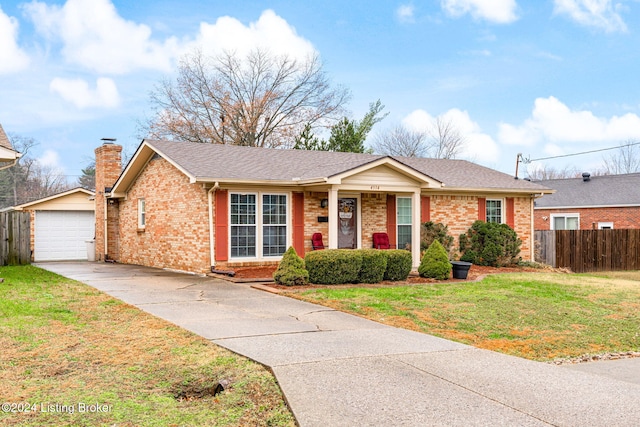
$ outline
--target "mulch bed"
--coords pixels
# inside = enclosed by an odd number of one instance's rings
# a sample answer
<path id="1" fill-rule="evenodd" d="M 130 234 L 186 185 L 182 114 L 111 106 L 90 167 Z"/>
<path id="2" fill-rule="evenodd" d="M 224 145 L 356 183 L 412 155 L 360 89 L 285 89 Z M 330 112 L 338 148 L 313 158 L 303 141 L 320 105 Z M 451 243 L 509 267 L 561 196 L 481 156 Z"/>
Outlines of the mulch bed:
<path id="1" fill-rule="evenodd" d="M 389 281 L 385 281 L 375 284 L 357 284 L 357 286 L 366 287 L 375 287 L 426 284 L 435 283 L 469 282 L 479 280 L 489 274 L 509 273 L 520 272 L 540 272 L 544 270 L 527 267 L 501 267 L 501 268 L 472 265 L 470 269 L 466 280 L 455 279 L 451 278 L 446 281 L 440 281 L 415 275 L 411 275 L 404 281 L 393 282 Z M 278 266 L 248 267 L 235 269 L 235 276 L 232 278 L 221 276 L 219 277 L 236 282 L 267 282 L 272 281 L 272 276 L 277 267 Z M 325 287 L 329 285 L 317 285 L 312 284 L 292 287 L 269 283 L 268 286 L 279 290 L 298 291 Z M 345 285 L 331 285 L 333 287 L 353 287 L 353 284 Z"/>

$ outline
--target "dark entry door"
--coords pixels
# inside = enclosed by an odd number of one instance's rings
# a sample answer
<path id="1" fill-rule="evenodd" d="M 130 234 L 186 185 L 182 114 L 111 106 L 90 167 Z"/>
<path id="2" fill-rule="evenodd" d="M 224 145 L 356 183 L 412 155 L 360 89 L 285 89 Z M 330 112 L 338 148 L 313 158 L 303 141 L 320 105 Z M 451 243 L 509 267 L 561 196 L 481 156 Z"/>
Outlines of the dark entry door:
<path id="1" fill-rule="evenodd" d="M 338 201 L 338 248 L 343 248 L 352 249 L 357 247 L 357 198 L 340 198 Z"/>

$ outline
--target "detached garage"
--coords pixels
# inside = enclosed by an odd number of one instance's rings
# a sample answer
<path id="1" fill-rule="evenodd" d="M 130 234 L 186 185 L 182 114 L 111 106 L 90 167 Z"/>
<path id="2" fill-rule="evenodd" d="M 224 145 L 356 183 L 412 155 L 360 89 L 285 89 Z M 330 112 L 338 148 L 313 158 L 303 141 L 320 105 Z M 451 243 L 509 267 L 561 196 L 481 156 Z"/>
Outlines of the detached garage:
<path id="1" fill-rule="evenodd" d="M 31 212 L 31 240 L 32 260 L 37 261 L 87 260 L 87 241 L 93 240 L 95 235 L 95 216 L 94 193 L 81 188 L 77 188 L 69 191 L 18 206 L 16 209 Z"/>

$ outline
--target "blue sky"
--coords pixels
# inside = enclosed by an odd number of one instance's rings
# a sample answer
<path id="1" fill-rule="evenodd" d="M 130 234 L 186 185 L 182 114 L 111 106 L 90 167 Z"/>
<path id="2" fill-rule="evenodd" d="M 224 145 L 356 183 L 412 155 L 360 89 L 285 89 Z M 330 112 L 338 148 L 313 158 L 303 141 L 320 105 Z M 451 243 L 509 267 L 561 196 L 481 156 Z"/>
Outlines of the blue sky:
<path id="1" fill-rule="evenodd" d="M 349 108 L 357 119 L 379 98 L 390 115 L 375 128 L 371 136 L 401 123 L 418 128 L 439 115 L 453 121 L 467 139 L 462 157 L 513 175 L 517 152 L 533 159 L 612 147 L 629 140 L 640 140 L 640 0 L 545 0 L 315 1 L 157 1 L 69 0 L 65 1 L 1 2 L 0 7 L 0 121 L 6 132 L 36 139 L 39 143 L 34 153 L 43 163 L 61 169 L 72 181 L 89 162 L 102 137 L 114 137 L 131 153 L 139 143 L 136 123 L 149 113 L 148 93 L 162 78 L 172 78 L 178 58 L 199 45 L 211 53 L 225 49 L 244 50 L 259 45 L 295 56 L 314 52 L 319 54 L 332 81 L 351 89 L 352 97 Z M 608 152 L 537 162 L 531 166 L 596 170 Z"/>

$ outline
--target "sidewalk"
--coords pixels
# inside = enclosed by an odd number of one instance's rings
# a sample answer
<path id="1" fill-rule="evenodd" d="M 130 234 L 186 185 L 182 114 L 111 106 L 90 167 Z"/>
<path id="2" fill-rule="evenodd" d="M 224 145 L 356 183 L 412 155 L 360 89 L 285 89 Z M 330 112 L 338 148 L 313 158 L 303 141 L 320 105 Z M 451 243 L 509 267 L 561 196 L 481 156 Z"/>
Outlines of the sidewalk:
<path id="1" fill-rule="evenodd" d="M 640 385 L 578 370 L 530 361 L 479 349 L 411 331 L 393 328 L 327 308 L 252 289 L 247 285 L 135 266 L 80 262 L 38 264 L 43 268 L 88 284 L 126 302 L 196 333 L 215 343 L 266 365 L 272 369 L 300 426 L 402 426 L 512 425 L 525 426 L 633 426 L 640 420 Z"/>

